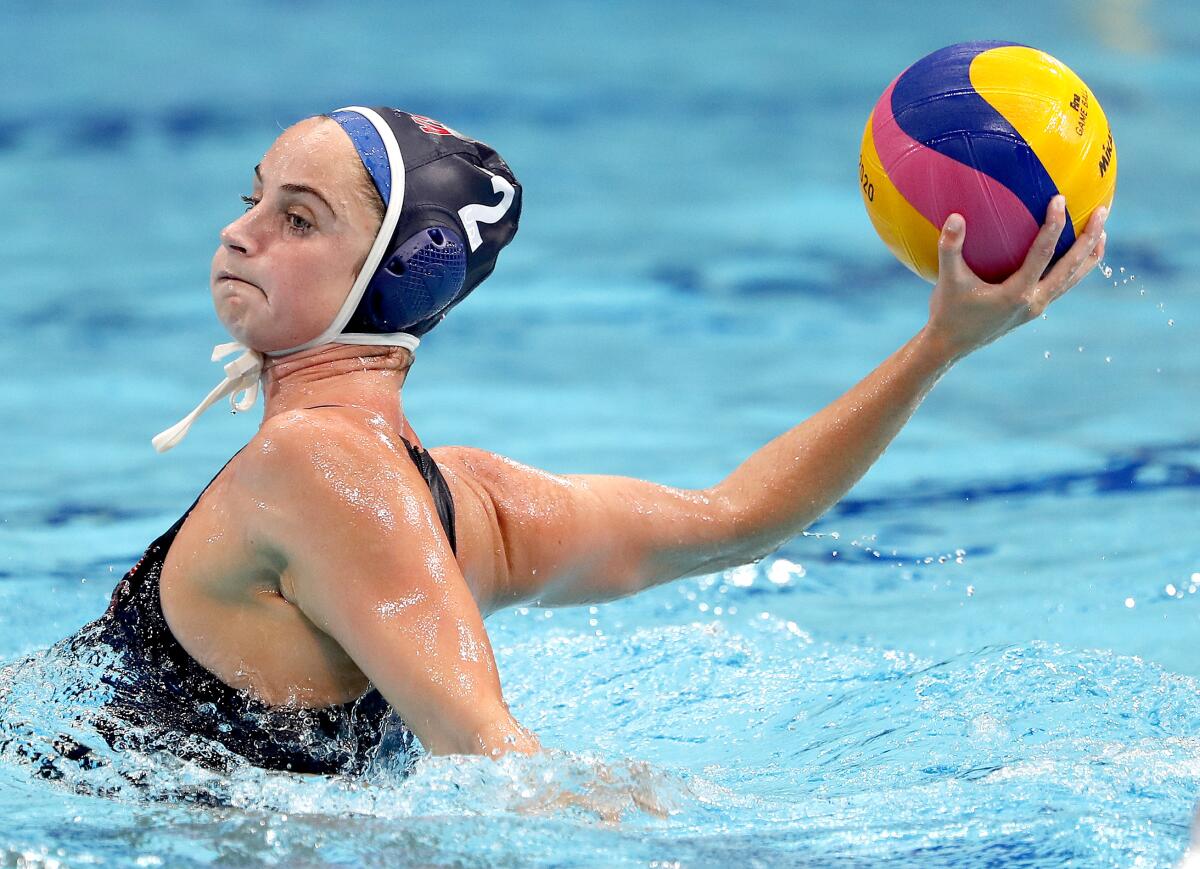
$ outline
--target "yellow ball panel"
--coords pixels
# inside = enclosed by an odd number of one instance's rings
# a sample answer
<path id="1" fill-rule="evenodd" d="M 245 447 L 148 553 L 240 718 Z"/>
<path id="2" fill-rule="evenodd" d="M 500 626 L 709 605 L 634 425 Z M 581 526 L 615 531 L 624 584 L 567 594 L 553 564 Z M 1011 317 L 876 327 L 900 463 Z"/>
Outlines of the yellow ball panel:
<path id="1" fill-rule="evenodd" d="M 930 282 L 936 282 L 938 269 L 937 244 L 941 227 L 935 227 L 908 202 L 891 182 L 883 168 L 874 143 L 872 127 L 873 117 L 868 119 L 864 133 L 859 165 L 860 189 L 868 215 L 879 236 L 896 257 L 913 272 Z"/>
<path id="2" fill-rule="evenodd" d="M 1044 52 L 1021 46 L 1007 46 L 983 52 L 970 65 L 970 79 L 977 92 L 1005 118 L 1028 143 L 1067 202 L 1075 230 L 1078 235 L 1095 207 L 1112 204 L 1117 174 L 1117 157 L 1106 115 L 1086 84 L 1067 66 Z"/>

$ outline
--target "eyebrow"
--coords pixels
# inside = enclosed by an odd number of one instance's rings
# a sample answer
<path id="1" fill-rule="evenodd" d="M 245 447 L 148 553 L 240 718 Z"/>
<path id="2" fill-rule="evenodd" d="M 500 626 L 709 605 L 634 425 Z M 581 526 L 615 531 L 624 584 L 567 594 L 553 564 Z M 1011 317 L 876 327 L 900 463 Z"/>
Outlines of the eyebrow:
<path id="1" fill-rule="evenodd" d="M 337 217 L 337 212 L 321 192 L 307 185 L 286 183 L 279 185 L 281 189 L 287 192 L 296 193 L 307 193 L 313 195 L 323 203 L 330 213 Z M 257 164 L 254 170 L 256 178 L 262 183 L 263 181 L 261 170 L 261 164 Z"/>

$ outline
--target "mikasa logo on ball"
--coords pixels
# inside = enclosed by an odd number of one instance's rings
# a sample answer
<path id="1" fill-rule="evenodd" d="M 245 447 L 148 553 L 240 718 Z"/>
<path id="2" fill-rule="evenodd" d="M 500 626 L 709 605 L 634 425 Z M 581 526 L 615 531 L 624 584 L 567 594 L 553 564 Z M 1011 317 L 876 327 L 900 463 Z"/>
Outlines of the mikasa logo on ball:
<path id="1" fill-rule="evenodd" d="M 1111 132 L 1109 132 L 1098 166 L 1101 178 L 1106 174 L 1113 156 L 1114 147 Z"/>

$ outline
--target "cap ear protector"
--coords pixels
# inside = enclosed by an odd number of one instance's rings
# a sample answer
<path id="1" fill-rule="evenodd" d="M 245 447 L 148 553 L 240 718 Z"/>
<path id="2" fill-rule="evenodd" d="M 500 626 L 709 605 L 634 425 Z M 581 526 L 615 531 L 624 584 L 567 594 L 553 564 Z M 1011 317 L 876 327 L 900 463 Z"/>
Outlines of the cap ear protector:
<path id="1" fill-rule="evenodd" d="M 368 284 L 359 304 L 346 326 L 347 331 L 384 334 L 402 331 L 419 337 L 439 321 L 448 307 L 461 296 L 467 272 L 467 248 L 456 230 L 435 224 L 412 235 L 391 250 Z"/>

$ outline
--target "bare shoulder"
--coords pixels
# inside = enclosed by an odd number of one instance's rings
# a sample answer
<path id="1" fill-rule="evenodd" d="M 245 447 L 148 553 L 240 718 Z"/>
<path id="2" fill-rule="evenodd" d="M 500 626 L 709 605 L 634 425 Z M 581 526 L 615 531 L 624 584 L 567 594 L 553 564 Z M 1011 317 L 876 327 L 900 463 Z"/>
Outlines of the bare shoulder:
<path id="1" fill-rule="evenodd" d="M 401 445 L 390 433 L 383 421 L 366 412 L 348 413 L 332 407 L 294 410 L 277 414 L 264 422 L 247 447 L 247 452 L 256 451 L 264 455 L 277 455 L 282 459 L 295 458 L 317 452 L 334 452 L 365 457 L 399 454 Z"/>
<path id="2" fill-rule="evenodd" d="M 340 513 L 356 513 L 383 519 L 396 500 L 425 489 L 419 473 L 407 457 L 403 446 L 384 426 L 373 424 L 370 418 L 315 409 L 284 412 L 266 421 L 238 458 L 234 482 L 246 486 L 264 505 L 264 512 L 275 506 L 293 515 L 299 523 L 307 522 L 315 509 Z"/>
<path id="3" fill-rule="evenodd" d="M 547 605 L 564 605 L 613 599 L 665 581 L 709 569 L 719 569 L 728 550 L 729 522 L 721 501 L 705 490 L 683 490 L 639 479 L 608 475 L 551 473 L 484 450 L 456 447 L 436 450 L 436 459 L 473 480 L 486 495 L 497 531 L 498 547 L 503 551 L 505 569 L 498 574 L 489 600 L 492 610 L 531 601 Z"/>
<path id="4" fill-rule="evenodd" d="M 538 573 L 529 547 L 545 537 L 557 536 L 555 519 L 563 515 L 564 499 L 577 490 L 567 477 L 549 473 L 487 450 L 462 446 L 444 446 L 431 449 L 430 453 L 442 471 L 454 495 L 460 563 L 485 615 L 515 603 L 514 578 Z"/>
<path id="5" fill-rule="evenodd" d="M 469 477 L 501 504 L 519 496 L 574 488 L 585 485 L 581 477 L 556 474 L 522 463 L 502 455 L 478 448 L 462 446 L 448 446 L 431 449 L 430 453 L 443 469 Z"/>

